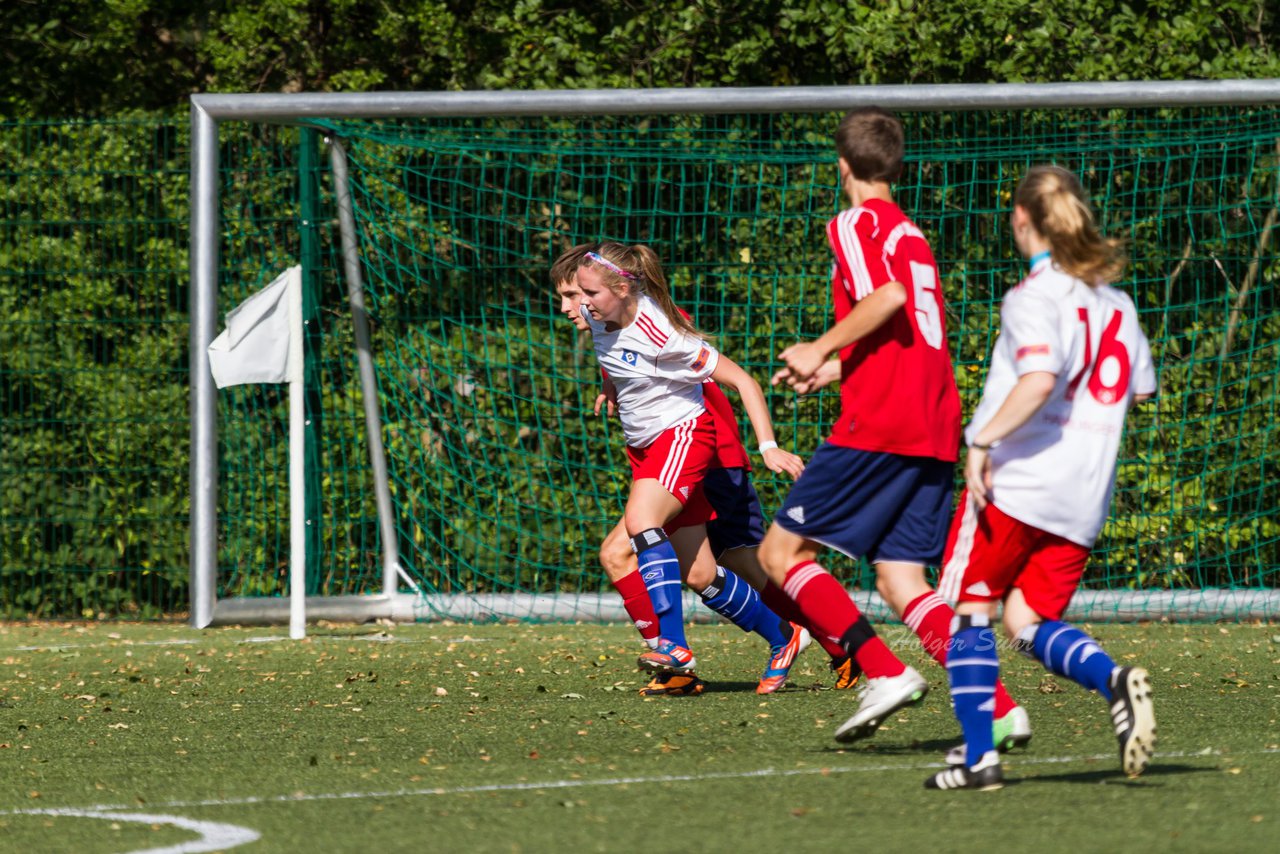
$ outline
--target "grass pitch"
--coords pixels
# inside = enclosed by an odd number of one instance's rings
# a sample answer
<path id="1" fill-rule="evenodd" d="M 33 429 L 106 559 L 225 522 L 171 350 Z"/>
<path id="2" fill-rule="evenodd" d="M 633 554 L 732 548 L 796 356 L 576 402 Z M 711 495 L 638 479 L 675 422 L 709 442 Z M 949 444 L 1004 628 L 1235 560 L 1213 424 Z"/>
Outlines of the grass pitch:
<path id="1" fill-rule="evenodd" d="M 1106 704 L 1027 660 L 1002 652 L 1005 682 L 1031 715 L 1035 739 L 1006 760 L 1007 788 L 994 793 L 925 791 L 921 785 L 958 737 L 941 668 L 926 660 L 901 626 L 879 629 L 934 688 L 924 704 L 895 716 L 869 741 L 841 750 L 830 734 L 857 706 L 852 692 L 835 692 L 820 648 L 803 654 L 786 691 L 763 698 L 753 692 L 766 653 L 758 639 L 727 626 L 694 626 L 689 633 L 710 690 L 694 698 L 640 698 L 634 632 L 626 626 L 319 626 L 306 641 L 289 641 L 284 630 L 193 630 L 180 625 L 0 626 L 0 838 L 6 851 L 122 852 L 169 847 L 172 851 L 625 851 L 656 846 L 663 851 L 893 850 L 963 851 L 1013 842 L 1024 851 L 1085 851 L 1148 847 L 1162 851 L 1273 850 L 1280 814 L 1280 626 L 1097 625 L 1088 627 L 1118 662 L 1143 664 L 1152 674 L 1161 741 L 1146 775 L 1131 782 L 1120 773 Z"/>

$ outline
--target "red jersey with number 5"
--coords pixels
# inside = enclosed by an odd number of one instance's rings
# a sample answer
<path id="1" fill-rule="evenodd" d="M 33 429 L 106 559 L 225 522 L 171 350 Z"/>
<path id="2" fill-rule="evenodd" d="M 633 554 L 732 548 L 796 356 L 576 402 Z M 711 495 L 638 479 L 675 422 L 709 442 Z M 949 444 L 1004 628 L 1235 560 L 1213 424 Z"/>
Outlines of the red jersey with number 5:
<path id="1" fill-rule="evenodd" d="M 828 238 L 835 257 L 833 285 L 836 320 L 841 321 L 859 301 L 890 282 L 901 282 L 907 293 L 906 304 L 874 332 L 841 351 L 842 371 L 841 392 L 842 410 L 829 438 L 832 445 L 954 462 L 958 456 L 961 427 L 961 409 L 946 337 L 941 281 L 927 239 L 895 203 L 876 199 L 841 212 L 827 225 Z"/>
<path id="2" fill-rule="evenodd" d="M 1026 422 L 990 451 L 992 474 L 991 501 L 1010 517 L 1085 546 L 1092 546 L 1107 518 L 1125 416 L 1134 395 L 1155 393 L 1156 378 L 1149 346 L 1129 295 L 1105 284 L 1091 287 L 1042 259 L 1023 282 L 1005 296 L 1001 309 L 1001 330 L 993 349 L 982 399 L 967 430 L 970 440 L 990 421 L 1022 375 L 1032 372 L 1052 373 L 1058 378 L 1048 401 Z"/>

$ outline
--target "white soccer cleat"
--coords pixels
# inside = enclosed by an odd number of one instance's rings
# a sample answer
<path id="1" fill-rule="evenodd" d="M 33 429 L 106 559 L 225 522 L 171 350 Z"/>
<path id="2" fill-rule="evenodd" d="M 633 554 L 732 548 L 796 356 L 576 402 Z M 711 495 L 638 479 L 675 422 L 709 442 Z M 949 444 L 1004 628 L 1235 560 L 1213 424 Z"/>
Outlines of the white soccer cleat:
<path id="1" fill-rule="evenodd" d="M 1024 707 L 1017 705 L 1007 714 L 994 722 L 993 727 L 997 750 L 1007 752 L 1016 747 L 1025 747 L 1030 741 L 1032 737 L 1032 730 L 1028 713 Z"/>
<path id="2" fill-rule="evenodd" d="M 915 670 L 908 666 L 903 673 L 892 677 L 866 678 L 858 687 L 860 702 L 858 710 L 836 730 L 834 737 L 838 742 L 847 743 L 871 736 L 885 719 L 894 712 L 906 706 L 919 703 L 929 691 L 928 682 Z"/>
<path id="3" fill-rule="evenodd" d="M 1153 756 L 1156 739 L 1156 725 L 1152 700 L 1152 692 L 1148 671 L 1139 667 L 1119 668 L 1112 674 L 1112 697 L 1110 708 L 1116 735 L 1118 740 L 1121 764 L 1124 771 L 1129 777 L 1137 777 L 1144 771 Z"/>

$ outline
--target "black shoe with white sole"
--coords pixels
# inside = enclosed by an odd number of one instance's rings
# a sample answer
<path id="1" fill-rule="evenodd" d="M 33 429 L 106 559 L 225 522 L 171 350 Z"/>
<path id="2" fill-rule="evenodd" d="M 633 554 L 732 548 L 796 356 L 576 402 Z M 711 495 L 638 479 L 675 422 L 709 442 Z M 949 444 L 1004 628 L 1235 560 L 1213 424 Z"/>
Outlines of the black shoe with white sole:
<path id="1" fill-rule="evenodd" d="M 1112 698 L 1110 708 L 1116 735 L 1118 740 L 1121 765 L 1125 773 L 1131 777 L 1137 777 L 1144 771 L 1153 756 L 1156 739 L 1156 725 L 1153 708 L 1151 684 L 1148 672 L 1140 667 L 1119 668 L 1113 672 L 1111 683 Z"/>
<path id="2" fill-rule="evenodd" d="M 985 791 L 995 790 L 1003 787 L 1003 775 L 998 753 L 990 750 L 973 768 L 962 766 L 948 768 L 926 779 L 924 783 L 925 788 L 941 790 L 966 789 Z"/>

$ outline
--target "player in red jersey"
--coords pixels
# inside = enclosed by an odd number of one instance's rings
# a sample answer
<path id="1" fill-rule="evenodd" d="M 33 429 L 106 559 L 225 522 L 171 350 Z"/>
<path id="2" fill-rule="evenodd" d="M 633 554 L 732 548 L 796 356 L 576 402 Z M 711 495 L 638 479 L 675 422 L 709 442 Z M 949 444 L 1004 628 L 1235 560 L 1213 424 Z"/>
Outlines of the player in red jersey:
<path id="1" fill-rule="evenodd" d="M 1001 602 L 1005 631 L 1023 651 L 1052 671 L 1102 695 L 1109 703 L 1123 770 L 1132 777 L 1141 773 L 1152 758 L 1156 735 L 1149 676 L 1141 667 L 1119 667 L 1089 635 L 1061 620 L 1108 514 L 1124 421 L 1131 404 L 1152 397 L 1157 387 L 1149 346 L 1130 296 L 1106 283 L 1117 279 L 1124 263 L 1117 244 L 1099 235 L 1079 179 L 1059 166 L 1032 167 L 1015 192 L 1011 223 L 1019 251 L 1030 261 L 1030 274 L 1002 300 L 1001 322 L 981 400 L 966 433 L 969 447 L 965 470 L 966 490 L 953 523 L 939 589 L 958 601 L 955 637 L 947 662 L 956 715 L 965 734 L 965 745 L 947 755 L 952 768 L 928 777 L 925 787 L 939 789 L 993 789 L 1002 786 L 1001 761 L 991 742 L 991 699 L 999 668 L 992 623 Z"/>
<path id="2" fill-rule="evenodd" d="M 664 527 L 668 534 L 702 523 L 704 497 L 718 515 L 707 523 L 707 537 L 717 564 L 711 579 L 704 578 L 705 572 L 695 571 L 687 580 L 707 605 L 744 630 L 760 633 L 771 645 L 771 656 L 757 689 L 761 693 L 772 693 L 782 687 L 795 657 L 808 641 L 808 633 L 777 617 L 755 592 L 759 582 L 746 576 L 752 569 L 763 580 L 763 572 L 741 557 L 747 548 L 756 546 L 764 533 L 757 499 L 746 473 L 751 468 L 727 399 L 714 382 L 706 381 L 702 388 L 705 405 L 715 418 L 715 458 L 686 509 Z M 658 623 L 623 520 L 614 529 L 601 546 L 601 561 L 611 582 L 623 597 L 625 608 L 650 646 L 659 644 Z M 555 262 L 550 273 L 561 300 L 560 309 L 582 331 L 590 327 L 578 308 L 582 296 L 575 277 L 578 265 L 599 245 L 589 244 L 570 249 Z M 701 683 L 691 672 L 660 671 L 641 693 L 678 695 L 700 691 Z M 665 282 L 654 257 L 646 278 L 658 281 L 665 292 Z M 606 403 L 612 413 L 614 402 L 602 393 L 596 404 L 596 412 Z M 648 583 L 662 585 L 665 577 L 652 572 Z M 606 372 L 604 381 L 611 392 L 613 387 Z M 743 571 L 741 576 L 733 571 L 739 566 Z"/>
<path id="3" fill-rule="evenodd" d="M 840 379 L 841 415 L 775 517 L 760 552 L 767 573 L 798 605 L 813 628 L 846 647 L 866 675 L 857 712 L 835 731 L 836 740 L 850 741 L 871 735 L 890 713 L 923 698 L 929 683 L 890 651 L 850 599 L 842 584 L 815 561 L 822 548 L 833 548 L 853 558 L 866 556 L 876 568 L 878 591 L 919 637 L 927 653 L 943 664 L 953 612 L 926 582 L 925 565 L 939 563 L 945 542 L 960 435 L 960 405 L 946 339 L 941 281 L 926 238 L 893 201 L 890 183 L 899 177 L 905 149 L 901 124 L 885 111 L 867 107 L 845 115 L 835 136 L 842 187 L 851 205 L 828 223 L 828 239 L 834 254 L 833 288 L 836 324 L 815 341 L 788 346 L 779 356 L 785 365 L 773 378 L 803 393 Z M 997 716 L 1004 719 L 1017 708 L 1002 690 Z"/>

